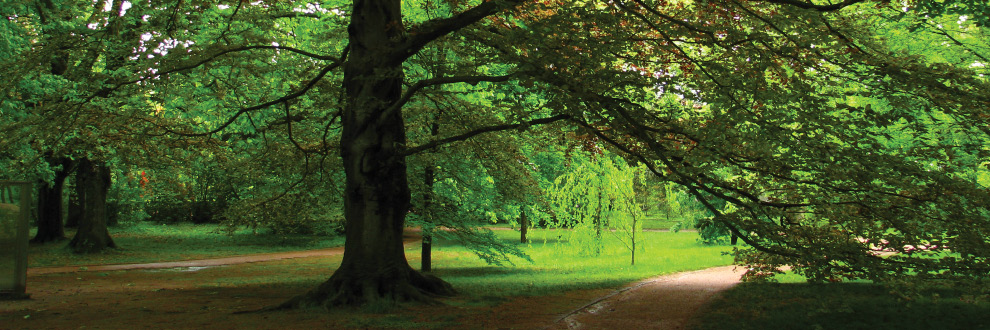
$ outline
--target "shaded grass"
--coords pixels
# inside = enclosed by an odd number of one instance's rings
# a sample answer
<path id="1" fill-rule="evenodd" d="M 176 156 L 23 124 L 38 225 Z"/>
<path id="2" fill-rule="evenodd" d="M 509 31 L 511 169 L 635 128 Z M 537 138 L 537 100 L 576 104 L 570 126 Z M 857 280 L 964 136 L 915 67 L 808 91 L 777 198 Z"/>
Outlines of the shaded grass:
<path id="1" fill-rule="evenodd" d="M 83 255 L 76 255 L 67 248 L 67 241 L 31 246 L 29 250 L 29 267 L 105 264 L 140 263 L 215 258 L 238 255 L 281 252 L 326 248 L 343 245 L 343 237 L 320 237 L 309 235 L 296 235 L 284 236 L 265 233 L 256 233 L 247 229 L 240 229 L 230 235 L 217 231 L 216 225 L 173 224 L 161 225 L 150 222 L 142 222 L 123 226 L 110 228 L 111 235 L 119 248 L 99 253 Z M 66 234 L 70 239 L 74 233 L 70 231 Z"/>
<path id="2" fill-rule="evenodd" d="M 797 283 L 744 283 L 726 292 L 699 319 L 698 330 L 717 329 L 897 329 L 901 330 L 922 329 L 990 329 L 990 303 L 978 303 L 970 301 L 965 292 L 947 289 L 932 290 L 924 297 L 908 300 L 899 299 L 881 285 L 862 283 L 837 283 L 819 284 Z"/>
<path id="3" fill-rule="evenodd" d="M 461 324 L 455 320 L 453 320 L 448 316 L 442 316 L 434 317 L 418 315 L 386 315 L 375 317 L 365 317 L 353 318 L 345 324 L 350 328 L 361 329 L 408 329 L 412 328 L 419 329 L 451 329 L 456 328 Z"/>

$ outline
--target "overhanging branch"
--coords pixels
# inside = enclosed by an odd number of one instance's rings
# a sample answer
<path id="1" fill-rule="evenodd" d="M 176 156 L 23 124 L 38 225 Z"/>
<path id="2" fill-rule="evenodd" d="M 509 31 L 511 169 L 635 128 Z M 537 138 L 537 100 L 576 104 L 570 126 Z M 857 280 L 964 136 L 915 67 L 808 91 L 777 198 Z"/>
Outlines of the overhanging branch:
<path id="1" fill-rule="evenodd" d="M 105 96 L 127 85 L 140 83 L 152 79 L 169 75 L 169 74 L 187 71 L 195 69 L 224 55 L 232 53 L 257 49 L 266 49 L 283 50 L 296 53 L 301 55 L 320 60 L 328 60 L 334 62 L 330 65 L 334 68 L 342 64 L 347 55 L 348 49 L 346 46 L 341 57 L 336 57 L 325 55 L 320 55 L 296 48 L 270 45 L 257 45 L 255 46 L 246 46 L 227 49 L 189 64 L 165 70 L 159 71 L 154 74 L 130 80 L 117 82 L 113 86 L 100 89 L 94 93 L 79 105 L 88 103 L 98 96 Z M 280 103 L 276 101 L 274 104 Z"/>
<path id="2" fill-rule="evenodd" d="M 433 141 L 414 147 L 407 148 L 401 152 L 401 155 L 406 156 L 412 155 L 454 142 L 462 141 L 481 134 L 515 129 L 519 129 L 535 125 L 547 124 L 562 120 L 570 119 L 572 116 L 565 114 L 560 114 L 550 117 L 537 119 L 515 124 L 508 124 L 489 126 L 480 128 L 458 135 L 438 140 Z"/>
<path id="3" fill-rule="evenodd" d="M 485 1 L 474 7 L 451 17 L 428 21 L 409 31 L 409 36 L 394 55 L 392 59 L 397 62 L 401 62 L 420 51 L 427 44 L 448 34 L 475 23 L 489 16 L 505 9 L 512 8 L 524 2 L 524 0 L 494 0 L 490 1 Z"/>
<path id="4" fill-rule="evenodd" d="M 787 5 L 805 9 L 815 10 L 821 12 L 826 12 L 839 10 L 851 5 L 862 2 L 867 0 L 847 0 L 840 3 L 827 5 L 818 5 L 811 3 L 802 1 L 792 0 L 764 0 L 764 1 L 772 3 Z"/>
<path id="5" fill-rule="evenodd" d="M 184 136 L 208 136 L 219 132 L 230 126 L 242 115 L 249 112 L 267 108 L 282 103 L 290 101 L 303 95 L 311 89 L 331 71 L 340 66 L 340 61 L 331 65 L 324 67 L 314 78 L 309 81 L 300 89 L 274 100 L 253 106 L 240 109 L 224 123 L 210 131 L 197 133 L 193 132 L 181 132 L 165 128 L 163 129 L 168 133 Z"/>
<path id="6" fill-rule="evenodd" d="M 491 76 L 475 75 L 477 76 L 465 76 L 443 77 L 421 80 L 409 87 L 398 101 L 385 110 L 383 117 L 387 116 L 402 109 L 403 106 L 409 102 L 416 93 L 424 88 L 441 85 L 457 83 L 467 83 L 473 85 L 483 82 L 501 82 L 508 81 L 513 75 Z"/>

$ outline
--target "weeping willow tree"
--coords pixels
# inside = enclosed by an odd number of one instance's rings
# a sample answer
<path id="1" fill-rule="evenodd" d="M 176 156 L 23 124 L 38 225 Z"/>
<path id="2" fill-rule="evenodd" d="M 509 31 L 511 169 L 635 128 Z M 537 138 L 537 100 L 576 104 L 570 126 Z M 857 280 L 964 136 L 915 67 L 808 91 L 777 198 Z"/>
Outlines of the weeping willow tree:
<path id="1" fill-rule="evenodd" d="M 636 169 L 621 161 L 617 162 L 606 156 L 599 156 L 588 159 L 574 159 L 571 170 L 556 178 L 553 189 L 548 193 L 556 218 L 555 227 L 569 229 L 566 235 L 570 243 L 581 253 L 587 255 L 597 255 L 602 253 L 607 239 L 614 236 L 631 252 L 631 263 L 635 265 L 635 256 L 638 240 L 637 233 L 642 231 L 642 209 L 637 205 L 634 184 Z"/>

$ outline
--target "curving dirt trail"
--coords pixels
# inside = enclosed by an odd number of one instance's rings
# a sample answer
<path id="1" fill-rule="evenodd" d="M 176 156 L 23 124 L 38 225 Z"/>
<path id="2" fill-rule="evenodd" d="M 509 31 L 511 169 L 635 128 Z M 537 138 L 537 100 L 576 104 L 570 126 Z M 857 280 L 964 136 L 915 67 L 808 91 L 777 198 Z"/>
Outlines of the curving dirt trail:
<path id="1" fill-rule="evenodd" d="M 693 317 L 710 302 L 715 295 L 739 283 L 744 269 L 733 266 L 725 266 L 696 271 L 665 275 L 641 281 L 602 297 L 559 317 L 556 321 L 544 329 L 685 329 Z"/>
<path id="2" fill-rule="evenodd" d="M 220 258 L 182 261 L 130 264 L 97 265 L 79 266 L 41 267 L 28 269 L 28 276 L 58 273 L 66 273 L 87 271 L 94 272 L 100 272 L 122 270 L 189 268 L 197 268 L 223 266 L 257 262 L 280 260 L 298 258 L 339 255 L 343 253 L 343 247 L 336 247 L 327 249 L 274 253 L 245 255 Z"/>

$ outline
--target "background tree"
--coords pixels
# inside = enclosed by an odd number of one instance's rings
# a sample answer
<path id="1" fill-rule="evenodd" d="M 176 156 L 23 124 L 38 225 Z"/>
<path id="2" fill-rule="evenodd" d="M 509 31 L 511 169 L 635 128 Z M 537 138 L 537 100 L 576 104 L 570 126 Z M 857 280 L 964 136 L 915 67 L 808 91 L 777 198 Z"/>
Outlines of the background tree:
<path id="1" fill-rule="evenodd" d="M 124 2 L 108 3 L 106 7 L 47 1 L 42 1 L 32 5 L 17 3 L 4 4 L 6 28 L 23 34 L 26 38 L 16 38 L 4 49 L 11 60 L 45 64 L 41 66 L 12 65 L 4 68 L 4 90 L 9 91 L 2 109 L 15 120 L 3 124 L 11 139 L 6 141 L 24 165 L 31 169 L 28 173 L 44 173 L 53 169 L 64 172 L 55 174 L 55 179 L 62 177 L 67 168 L 58 169 L 59 159 L 74 159 L 97 165 L 86 169 L 77 168 L 76 175 L 81 177 L 76 180 L 77 185 L 93 184 L 93 187 L 82 187 L 89 197 L 82 208 L 98 208 L 83 213 L 105 218 L 106 197 L 104 181 L 109 185 L 109 172 L 104 169 L 107 160 L 116 157 L 112 153 L 126 153 L 127 148 L 121 143 L 133 134 L 134 122 L 126 119 L 135 110 L 127 106 L 127 98 L 116 93 L 121 86 L 109 86 L 109 77 L 126 74 L 137 65 L 129 60 L 140 41 L 138 34 L 142 24 L 132 19 L 141 15 L 127 16 Z M 70 244 L 78 251 L 97 251 L 112 244 L 108 237 L 89 237 L 85 235 L 106 235 L 104 228 L 78 232 Z M 56 189 L 41 189 L 47 196 L 38 200 L 43 203 L 46 230 L 62 218 L 58 213 L 61 191 Z M 83 226 L 106 227 L 104 219 Z M 57 227 L 41 233 L 53 232 L 58 237 Z M 43 159 L 55 159 L 51 164 L 44 164 Z M 60 187 L 61 182 L 53 182 L 53 188 Z M 87 215 L 83 220 L 95 219 Z"/>
<path id="2" fill-rule="evenodd" d="M 47 164 L 54 169 L 54 176 L 51 183 L 38 179 L 37 222 L 38 229 L 31 243 L 44 243 L 63 240 L 66 239 L 64 229 L 64 210 L 63 188 L 66 180 L 73 171 L 73 161 L 65 156 L 57 159 L 46 159 Z"/>

